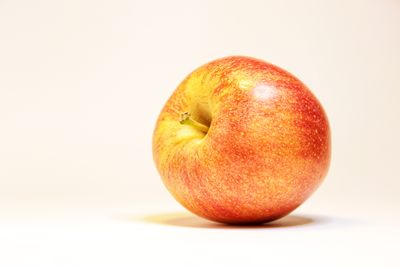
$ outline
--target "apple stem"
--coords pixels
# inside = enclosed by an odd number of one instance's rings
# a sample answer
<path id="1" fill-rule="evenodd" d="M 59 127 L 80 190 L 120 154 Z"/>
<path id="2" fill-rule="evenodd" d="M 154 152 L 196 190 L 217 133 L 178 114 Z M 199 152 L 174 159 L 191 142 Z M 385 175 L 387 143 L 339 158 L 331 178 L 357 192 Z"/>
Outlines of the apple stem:
<path id="1" fill-rule="evenodd" d="M 191 115 L 189 112 L 185 112 L 181 114 L 180 120 L 180 124 L 184 125 L 188 125 L 192 126 L 201 131 L 207 134 L 209 127 L 196 121 L 192 119 L 191 120 Z"/>

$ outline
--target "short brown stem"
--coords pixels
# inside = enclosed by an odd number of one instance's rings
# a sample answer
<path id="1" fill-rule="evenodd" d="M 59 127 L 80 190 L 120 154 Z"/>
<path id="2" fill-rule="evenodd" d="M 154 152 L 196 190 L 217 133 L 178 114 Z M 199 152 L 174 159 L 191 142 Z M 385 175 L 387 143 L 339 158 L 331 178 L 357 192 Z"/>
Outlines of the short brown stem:
<path id="1" fill-rule="evenodd" d="M 185 112 L 181 114 L 180 120 L 180 124 L 187 125 L 189 125 L 207 134 L 209 127 L 196 121 L 192 119 L 190 114 L 189 112 Z"/>

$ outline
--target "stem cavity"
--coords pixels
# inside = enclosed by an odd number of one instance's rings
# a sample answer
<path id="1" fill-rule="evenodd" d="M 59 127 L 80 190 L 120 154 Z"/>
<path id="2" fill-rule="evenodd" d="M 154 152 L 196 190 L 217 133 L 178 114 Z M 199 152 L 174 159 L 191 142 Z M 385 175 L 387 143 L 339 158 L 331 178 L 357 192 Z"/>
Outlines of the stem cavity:
<path id="1" fill-rule="evenodd" d="M 204 133 L 207 133 L 209 128 L 209 127 L 196 121 L 191 118 L 191 114 L 188 112 L 183 112 L 180 117 L 180 124 L 185 125 L 189 125 Z"/>

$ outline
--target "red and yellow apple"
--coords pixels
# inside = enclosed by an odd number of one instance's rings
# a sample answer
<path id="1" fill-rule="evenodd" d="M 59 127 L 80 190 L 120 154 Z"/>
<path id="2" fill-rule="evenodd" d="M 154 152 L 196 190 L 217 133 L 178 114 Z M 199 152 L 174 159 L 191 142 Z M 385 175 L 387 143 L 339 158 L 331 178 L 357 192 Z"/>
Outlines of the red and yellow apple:
<path id="1" fill-rule="evenodd" d="M 166 103 L 158 119 L 153 138 L 153 154 L 156 165 L 164 183 L 173 196 L 187 209 L 202 217 L 219 222 L 237 224 L 263 223 L 277 219 L 291 212 L 306 200 L 319 185 L 327 173 L 330 160 L 330 130 L 326 114 L 318 100 L 302 82 L 288 72 L 276 66 L 257 59 L 239 56 L 233 56 L 215 60 L 202 66 L 190 74 L 178 87 Z"/>

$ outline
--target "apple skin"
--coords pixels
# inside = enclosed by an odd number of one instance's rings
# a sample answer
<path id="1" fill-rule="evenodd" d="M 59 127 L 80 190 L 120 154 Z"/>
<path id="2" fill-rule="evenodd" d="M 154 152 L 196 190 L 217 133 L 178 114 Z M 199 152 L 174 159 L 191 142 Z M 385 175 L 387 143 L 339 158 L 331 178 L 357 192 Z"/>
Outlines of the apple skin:
<path id="1" fill-rule="evenodd" d="M 172 195 L 187 209 L 200 216 L 214 221 L 231 224 L 255 224 L 268 222 L 285 216 L 305 201 L 318 187 L 326 175 L 329 167 L 331 149 L 329 123 L 321 104 L 305 85 L 290 73 L 276 66 L 254 58 L 239 56 L 232 56 L 215 60 L 196 69 L 181 83 L 166 103 L 159 116 L 153 138 L 153 156 L 159 173 L 165 185 Z M 180 123 L 183 112 L 189 112 L 192 120 L 209 127 L 207 133 L 194 125 Z"/>

